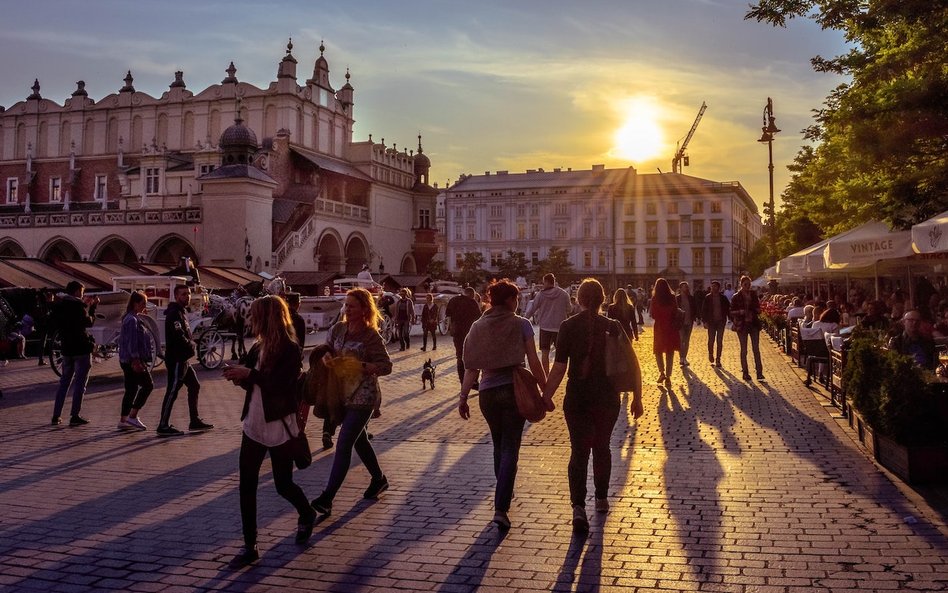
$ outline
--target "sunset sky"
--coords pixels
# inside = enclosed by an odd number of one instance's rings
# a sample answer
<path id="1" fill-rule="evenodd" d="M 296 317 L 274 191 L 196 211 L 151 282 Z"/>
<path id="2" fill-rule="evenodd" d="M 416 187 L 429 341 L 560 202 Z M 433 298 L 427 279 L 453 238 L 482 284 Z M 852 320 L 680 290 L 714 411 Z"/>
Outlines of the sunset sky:
<path id="1" fill-rule="evenodd" d="M 432 180 L 443 186 L 463 173 L 562 167 L 581 169 L 600 163 L 610 167 L 635 166 L 640 173 L 669 172 L 677 142 L 687 134 L 703 100 L 709 106 L 689 147 L 691 164 L 683 173 L 718 181 L 740 181 L 760 205 L 768 199 L 766 146 L 757 143 L 767 96 L 773 97 L 779 133 L 774 144 L 776 199 L 789 179 L 786 169 L 802 143 L 800 130 L 812 122 L 811 114 L 842 78 L 813 72 L 808 61 L 815 55 L 834 56 L 847 50 L 841 35 L 797 19 L 785 30 L 743 19 L 748 0 L 648 0 L 630 1 L 492 0 L 394 2 L 357 0 L 330 3 L 319 0 L 129 2 L 125 0 L 39 1 L 8 7 L 0 24 L 0 105 L 7 107 L 26 98 L 35 77 L 39 78 L 43 96 L 62 104 L 82 78 L 93 100 L 119 90 L 126 70 L 131 69 L 137 90 L 156 96 L 167 90 L 175 70 L 183 70 L 188 89 L 197 92 L 220 81 L 232 59 L 239 79 L 263 88 L 273 81 L 288 38 L 292 36 L 300 84 L 309 78 L 323 38 L 333 86 L 342 87 L 347 66 L 355 89 L 355 137 L 415 148 L 419 131 L 432 162 Z"/>

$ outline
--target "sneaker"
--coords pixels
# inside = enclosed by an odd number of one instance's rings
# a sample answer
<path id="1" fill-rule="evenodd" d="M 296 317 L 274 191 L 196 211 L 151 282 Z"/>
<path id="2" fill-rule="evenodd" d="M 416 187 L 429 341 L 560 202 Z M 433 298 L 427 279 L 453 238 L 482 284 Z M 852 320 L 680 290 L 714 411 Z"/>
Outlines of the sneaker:
<path id="1" fill-rule="evenodd" d="M 89 424 L 89 420 L 88 420 L 83 417 L 79 415 L 75 415 L 70 418 L 69 426 L 74 427 L 80 426 L 84 425 Z"/>
<path id="2" fill-rule="evenodd" d="M 375 499 L 389 488 L 389 483 L 386 476 L 382 475 L 379 479 L 372 479 L 368 488 L 364 491 L 363 498 L 368 499 Z"/>
<path id="3" fill-rule="evenodd" d="M 51 418 L 51 425 L 54 426 L 61 425 L 62 421 L 60 417 L 59 416 L 55 416 Z"/>
<path id="4" fill-rule="evenodd" d="M 760 382 L 766 382 L 766 380 L 763 374 L 758 374 L 757 376 L 757 380 Z"/>
<path id="5" fill-rule="evenodd" d="M 609 502 L 607 498 L 595 498 L 595 508 L 596 512 L 603 513 L 608 512 L 609 508 Z"/>
<path id="6" fill-rule="evenodd" d="M 577 505 L 573 507 L 573 516 L 572 521 L 573 531 L 576 533 L 585 533 L 589 531 L 589 522 L 586 515 L 585 508 Z"/>
<path id="7" fill-rule="evenodd" d="M 298 523 L 295 539 L 295 544 L 305 544 L 310 538 L 312 534 L 315 522 L 315 516 L 309 520 L 310 521 Z"/>
<path id="8" fill-rule="evenodd" d="M 120 421 L 117 425 L 117 430 L 128 431 L 135 430 L 135 428 L 127 423 L 125 420 L 120 420 Z"/>
<path id="9" fill-rule="evenodd" d="M 209 430 L 214 428 L 214 425 L 205 422 L 199 418 L 195 420 L 190 422 L 189 427 L 189 432 L 201 432 Z"/>
<path id="10" fill-rule="evenodd" d="M 230 561 L 229 565 L 233 568 L 241 568 L 250 565 L 259 559 L 259 553 L 256 545 L 250 547 L 246 547 Z"/>
<path id="11" fill-rule="evenodd" d="M 128 426 L 137 430 L 143 431 L 147 429 L 146 425 L 137 417 L 129 417 L 124 421 Z"/>
<path id="12" fill-rule="evenodd" d="M 332 500 L 325 491 L 320 496 L 310 502 L 311 507 L 318 515 L 327 516 L 331 514 L 332 504 Z"/>
<path id="13" fill-rule="evenodd" d="M 158 437 L 167 437 L 180 436 L 184 435 L 183 431 L 182 431 L 171 425 L 164 427 L 159 426 L 156 431 Z"/>
<path id="14" fill-rule="evenodd" d="M 333 447 L 333 442 L 332 435 L 327 432 L 323 432 L 322 439 L 322 445 L 324 450 L 327 450 Z"/>
<path id="15" fill-rule="evenodd" d="M 492 520 L 493 523 L 496 524 L 498 528 L 502 530 L 506 530 L 510 529 L 511 525 L 510 519 L 505 511 L 496 511 Z"/>

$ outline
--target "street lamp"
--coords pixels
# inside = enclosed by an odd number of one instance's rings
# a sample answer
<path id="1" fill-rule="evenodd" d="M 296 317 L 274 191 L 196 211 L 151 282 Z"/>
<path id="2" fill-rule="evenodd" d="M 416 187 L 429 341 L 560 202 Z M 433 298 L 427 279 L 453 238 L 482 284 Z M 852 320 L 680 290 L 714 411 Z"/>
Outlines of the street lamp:
<path id="1" fill-rule="evenodd" d="M 766 106 L 763 111 L 763 118 L 762 135 L 758 142 L 767 143 L 768 149 L 769 191 L 769 201 L 768 224 L 770 228 L 770 264 L 773 265 L 776 261 L 776 241 L 774 188 L 773 173 L 774 169 L 773 160 L 772 144 L 775 134 L 782 131 L 776 127 L 772 100 L 768 97 Z"/>

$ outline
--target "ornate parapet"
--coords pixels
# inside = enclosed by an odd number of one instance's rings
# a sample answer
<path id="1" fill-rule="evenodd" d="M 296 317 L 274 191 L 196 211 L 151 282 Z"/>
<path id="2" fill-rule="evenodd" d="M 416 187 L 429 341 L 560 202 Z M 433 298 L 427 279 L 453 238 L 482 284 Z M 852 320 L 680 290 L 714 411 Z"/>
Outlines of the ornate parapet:
<path id="1" fill-rule="evenodd" d="M 176 209 L 146 210 L 106 210 L 100 211 L 20 213 L 0 214 L 0 228 L 61 227 L 77 227 L 123 225 L 202 223 L 202 212 L 200 208 L 178 208 Z"/>

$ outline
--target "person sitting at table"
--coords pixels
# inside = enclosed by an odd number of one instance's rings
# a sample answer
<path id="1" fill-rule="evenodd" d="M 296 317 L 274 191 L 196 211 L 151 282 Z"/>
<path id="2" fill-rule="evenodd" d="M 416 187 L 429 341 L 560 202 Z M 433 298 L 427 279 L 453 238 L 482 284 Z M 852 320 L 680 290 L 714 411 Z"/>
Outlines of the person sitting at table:
<path id="1" fill-rule="evenodd" d="M 891 323 L 884 313 L 884 305 L 880 300 L 868 301 L 866 308 L 867 314 L 859 321 L 860 328 L 888 332 Z"/>
<path id="2" fill-rule="evenodd" d="M 938 361 L 936 354 L 936 345 L 934 340 L 922 327 L 923 318 L 919 311 L 914 309 L 906 312 L 903 316 L 902 321 L 903 331 L 889 340 L 887 348 L 912 357 L 919 366 L 933 371 Z"/>

